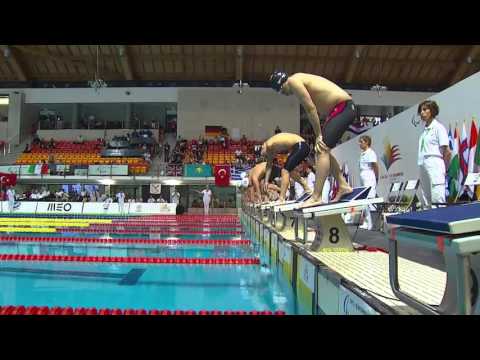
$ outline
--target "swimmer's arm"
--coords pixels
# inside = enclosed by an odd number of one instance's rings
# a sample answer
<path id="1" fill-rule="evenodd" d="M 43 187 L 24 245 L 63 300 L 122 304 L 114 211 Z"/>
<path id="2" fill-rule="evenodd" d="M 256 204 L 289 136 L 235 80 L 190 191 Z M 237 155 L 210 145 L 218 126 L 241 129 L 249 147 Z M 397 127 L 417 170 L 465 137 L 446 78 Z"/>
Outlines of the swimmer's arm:
<path id="1" fill-rule="evenodd" d="M 316 137 L 322 136 L 321 131 L 320 125 L 320 121 L 317 109 L 309 93 L 306 88 L 301 81 L 291 78 L 290 81 L 290 85 L 293 92 L 297 97 L 301 103 L 305 110 L 315 133 Z"/>
<path id="2" fill-rule="evenodd" d="M 268 190 L 268 185 L 272 170 L 273 162 L 273 157 L 269 154 L 267 154 L 267 161 L 265 174 L 264 181 L 264 192 L 267 192 Z"/>

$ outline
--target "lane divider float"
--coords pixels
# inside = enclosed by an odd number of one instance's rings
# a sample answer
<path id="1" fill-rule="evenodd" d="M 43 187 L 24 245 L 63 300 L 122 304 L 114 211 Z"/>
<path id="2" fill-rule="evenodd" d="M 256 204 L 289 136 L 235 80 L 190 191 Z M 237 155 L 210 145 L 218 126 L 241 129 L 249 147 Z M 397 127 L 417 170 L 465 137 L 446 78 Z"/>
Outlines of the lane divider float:
<path id="1" fill-rule="evenodd" d="M 87 308 L 83 307 L 74 308 L 70 307 L 27 306 L 0 306 L 0 316 L 31 315 L 49 315 L 66 316 L 70 315 L 93 316 L 111 316 L 115 315 L 130 316 L 134 315 L 165 316 L 183 316 L 202 315 L 217 316 L 221 315 L 228 316 L 284 316 L 287 314 L 283 311 L 237 311 L 229 310 L 225 311 L 215 310 L 202 310 L 198 311 L 192 310 L 162 310 L 130 309 L 110 309 L 104 308 L 98 309 L 94 307 Z"/>
<path id="2" fill-rule="evenodd" d="M 77 256 L 55 255 L 35 255 L 13 254 L 0 254 L 0 261 L 19 261 L 42 262 L 72 262 L 95 263 L 121 263 L 130 264 L 134 263 L 139 264 L 171 264 L 194 265 L 260 265 L 260 258 L 173 258 L 169 257 L 165 258 L 147 257 L 123 257 L 101 256 Z"/>

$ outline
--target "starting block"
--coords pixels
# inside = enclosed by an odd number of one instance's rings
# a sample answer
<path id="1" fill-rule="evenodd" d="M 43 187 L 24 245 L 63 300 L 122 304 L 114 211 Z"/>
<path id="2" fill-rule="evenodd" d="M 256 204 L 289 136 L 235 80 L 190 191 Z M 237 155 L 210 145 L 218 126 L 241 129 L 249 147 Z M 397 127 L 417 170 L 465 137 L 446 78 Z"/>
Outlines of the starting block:
<path id="1" fill-rule="evenodd" d="M 480 202 L 440 208 L 419 212 L 415 212 L 389 216 L 385 219 L 391 226 L 386 236 L 389 243 L 389 269 L 390 283 L 393 293 L 402 301 L 425 314 L 458 314 L 463 315 L 480 314 L 479 288 L 480 272 Z M 437 250 L 439 255 L 444 257 L 447 276 L 447 284 L 441 304 L 437 307 L 423 303 L 401 290 L 398 275 L 398 242 L 407 243 L 417 247 Z"/>
<path id="2" fill-rule="evenodd" d="M 309 221 L 314 225 L 316 233 L 315 239 L 310 250 L 317 251 L 353 251 L 353 242 L 346 225 L 340 214 L 351 212 L 363 211 L 370 205 L 383 202 L 383 198 L 366 199 L 371 187 L 361 187 L 355 188 L 353 192 L 342 197 L 338 202 L 325 204 L 317 206 L 293 210 L 295 233 L 295 239 L 305 244 L 307 243 Z"/>
<path id="3" fill-rule="evenodd" d="M 294 201 L 289 201 L 282 204 L 276 204 L 270 208 L 270 217 L 271 225 L 279 231 L 283 231 L 287 226 L 288 222 L 291 218 L 293 227 L 293 220 L 294 222 L 293 211 L 295 210 L 305 201 L 306 201 L 311 197 L 311 193 L 306 193 L 298 199 Z"/>

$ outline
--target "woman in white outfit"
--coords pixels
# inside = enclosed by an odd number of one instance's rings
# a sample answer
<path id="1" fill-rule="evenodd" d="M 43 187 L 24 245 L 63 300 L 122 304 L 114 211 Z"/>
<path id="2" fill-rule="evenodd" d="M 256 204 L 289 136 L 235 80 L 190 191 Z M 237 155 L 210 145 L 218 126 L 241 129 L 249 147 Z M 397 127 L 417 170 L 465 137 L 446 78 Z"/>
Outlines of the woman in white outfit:
<path id="1" fill-rule="evenodd" d="M 209 188 L 209 184 L 208 186 L 207 184 L 205 189 L 201 191 L 196 191 L 200 194 L 203 195 L 204 213 L 204 215 L 208 215 L 209 213 L 209 208 L 211 200 L 212 194 L 211 190 Z"/>
<path id="2" fill-rule="evenodd" d="M 378 177 L 379 173 L 378 169 L 377 156 L 375 152 L 371 148 L 372 141 L 370 137 L 365 135 L 360 137 L 359 144 L 361 151 L 359 162 L 360 172 L 361 185 L 365 187 L 371 187 L 368 198 L 374 198 L 376 195 L 376 185 L 378 181 Z M 362 229 L 371 230 L 372 228 L 372 221 L 370 207 L 365 210 L 364 223 L 360 226 Z"/>
<path id="3" fill-rule="evenodd" d="M 446 172 L 451 156 L 447 131 L 443 125 L 436 120 L 439 113 L 438 103 L 428 100 L 421 103 L 418 108 L 418 113 L 425 124 L 425 128 L 419 139 L 418 158 L 418 164 L 420 168 L 420 182 L 422 190 L 422 194 L 421 199 L 424 209 L 428 209 L 432 207 L 432 203 L 446 203 L 445 184 Z"/>
<path id="4" fill-rule="evenodd" d="M 15 191 L 12 186 L 9 186 L 9 187 L 6 192 L 6 195 L 8 202 L 9 213 L 13 213 L 14 209 L 15 199 Z"/>

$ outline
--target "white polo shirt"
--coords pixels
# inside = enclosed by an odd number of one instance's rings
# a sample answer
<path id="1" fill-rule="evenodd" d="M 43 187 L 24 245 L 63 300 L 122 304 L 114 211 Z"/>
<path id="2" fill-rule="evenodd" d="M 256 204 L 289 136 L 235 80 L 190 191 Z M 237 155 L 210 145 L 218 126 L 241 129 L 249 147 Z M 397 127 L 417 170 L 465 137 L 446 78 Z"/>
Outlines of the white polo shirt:
<path id="1" fill-rule="evenodd" d="M 440 146 L 449 146 L 448 133 L 444 126 L 435 119 L 434 119 L 429 126 L 426 126 L 424 130 L 419 139 L 418 156 L 418 165 L 423 165 L 425 158 L 432 157 L 437 157 L 442 159 L 443 157 L 440 151 Z"/>
<path id="2" fill-rule="evenodd" d="M 203 194 L 203 201 L 204 203 L 208 203 L 209 205 L 212 193 L 210 189 L 205 189 L 201 191 Z"/>
<path id="3" fill-rule="evenodd" d="M 316 176 L 315 173 L 314 174 L 312 170 L 307 176 L 307 184 L 309 188 L 313 191 L 315 183 Z"/>
<path id="4" fill-rule="evenodd" d="M 371 170 L 373 171 L 373 169 L 371 163 L 377 163 L 377 156 L 375 152 L 370 148 L 369 148 L 365 151 L 361 152 L 359 162 L 360 172 Z"/>

